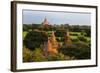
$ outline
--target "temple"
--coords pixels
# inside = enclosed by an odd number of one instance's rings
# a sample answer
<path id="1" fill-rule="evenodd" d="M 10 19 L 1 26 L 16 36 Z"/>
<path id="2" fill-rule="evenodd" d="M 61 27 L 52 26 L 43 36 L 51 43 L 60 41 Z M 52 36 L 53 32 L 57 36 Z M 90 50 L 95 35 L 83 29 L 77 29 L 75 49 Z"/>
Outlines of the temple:
<path id="1" fill-rule="evenodd" d="M 64 41 L 65 45 L 70 46 L 72 42 L 71 39 L 68 28 L 67 31 L 64 37 Z"/>
<path id="2" fill-rule="evenodd" d="M 44 43 L 44 47 L 43 50 L 45 51 L 45 55 L 48 56 L 49 55 L 53 55 L 58 54 L 58 49 L 60 46 L 60 42 L 57 41 L 56 38 L 54 31 L 52 31 L 50 37 L 48 37 L 48 41 Z M 71 40 L 68 28 L 64 35 L 64 43 L 66 46 L 70 46 L 71 44 Z M 48 20 L 45 18 L 43 22 L 42 21 L 43 26 L 47 27 L 49 24 Z"/>
<path id="3" fill-rule="evenodd" d="M 54 32 L 53 30 L 50 38 L 49 36 L 48 43 L 48 52 L 52 54 L 57 54 L 58 53 L 57 49 L 58 47 L 58 43 L 55 36 Z M 51 47 L 49 46 L 51 43 Z"/>
<path id="4" fill-rule="evenodd" d="M 49 23 L 47 19 L 46 17 L 42 23 L 44 26 L 48 26 L 49 24 Z"/>
<path id="5" fill-rule="evenodd" d="M 48 37 L 48 42 L 44 44 L 46 53 L 46 55 L 54 55 L 58 53 L 58 49 L 57 51 L 58 47 L 58 43 L 55 36 L 54 31 L 52 31 L 52 33 L 50 37 Z"/>

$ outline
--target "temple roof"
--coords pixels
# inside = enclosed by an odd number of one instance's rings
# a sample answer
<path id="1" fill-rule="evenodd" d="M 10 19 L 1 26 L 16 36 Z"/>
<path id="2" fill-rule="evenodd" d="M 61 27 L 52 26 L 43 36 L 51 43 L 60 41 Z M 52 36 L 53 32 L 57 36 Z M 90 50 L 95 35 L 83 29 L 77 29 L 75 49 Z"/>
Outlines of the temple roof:
<path id="1" fill-rule="evenodd" d="M 49 25 L 49 23 L 46 17 L 42 23 L 44 25 Z"/>

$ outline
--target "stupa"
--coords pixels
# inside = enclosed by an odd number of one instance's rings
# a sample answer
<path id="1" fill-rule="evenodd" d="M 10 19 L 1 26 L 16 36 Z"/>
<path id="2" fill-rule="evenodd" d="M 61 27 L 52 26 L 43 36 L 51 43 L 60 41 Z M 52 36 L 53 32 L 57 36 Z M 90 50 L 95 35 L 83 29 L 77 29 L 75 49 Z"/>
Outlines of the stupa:
<path id="1" fill-rule="evenodd" d="M 54 55 L 58 53 L 57 47 L 58 49 L 58 43 L 55 36 L 54 31 L 52 31 L 52 33 L 50 37 L 48 37 L 48 41 L 49 42 L 45 43 L 45 51 L 46 53 L 44 54 L 49 55 Z"/>
<path id="2" fill-rule="evenodd" d="M 42 23 L 44 26 L 48 26 L 49 24 L 49 23 L 47 19 L 46 17 Z"/>
<path id="3" fill-rule="evenodd" d="M 67 31 L 65 34 L 64 40 L 65 39 L 64 43 L 68 46 L 70 46 L 72 42 L 71 39 L 69 32 L 68 28 Z"/>

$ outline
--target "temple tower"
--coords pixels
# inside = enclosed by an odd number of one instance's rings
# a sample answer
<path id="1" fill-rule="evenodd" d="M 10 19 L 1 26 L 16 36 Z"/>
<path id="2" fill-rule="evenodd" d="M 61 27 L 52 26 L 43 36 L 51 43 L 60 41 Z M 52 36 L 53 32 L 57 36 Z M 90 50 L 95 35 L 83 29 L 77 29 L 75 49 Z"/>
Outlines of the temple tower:
<path id="1" fill-rule="evenodd" d="M 47 19 L 46 17 L 42 23 L 44 26 L 48 26 L 49 24 L 49 23 Z"/>
<path id="2" fill-rule="evenodd" d="M 67 31 L 68 32 L 66 32 L 64 37 L 65 41 L 64 40 L 65 45 L 70 46 L 72 42 L 71 39 L 68 28 Z"/>
<path id="3" fill-rule="evenodd" d="M 48 37 L 48 41 L 49 42 L 45 43 L 45 48 L 44 46 L 45 52 L 45 54 L 48 55 L 54 55 L 58 53 L 58 43 L 55 36 L 54 32 L 53 31 L 50 37 Z"/>

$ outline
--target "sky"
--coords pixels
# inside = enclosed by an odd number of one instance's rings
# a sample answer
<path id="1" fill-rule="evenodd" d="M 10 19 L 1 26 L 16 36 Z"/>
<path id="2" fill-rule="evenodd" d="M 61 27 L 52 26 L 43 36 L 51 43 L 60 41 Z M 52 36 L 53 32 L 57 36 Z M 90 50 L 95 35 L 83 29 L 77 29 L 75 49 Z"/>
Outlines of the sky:
<path id="1" fill-rule="evenodd" d="M 65 24 L 80 25 L 91 25 L 91 13 L 85 13 L 79 12 L 81 13 L 73 12 L 62 12 L 58 11 L 60 12 L 52 11 L 41 11 L 37 10 L 39 11 L 33 10 L 23 10 L 23 17 L 22 15 L 23 19 L 23 24 L 33 24 L 31 23 L 41 24 L 44 20 L 46 17 L 48 21 L 51 25 L 55 24 L 59 24 L 57 25 L 61 24 Z"/>

